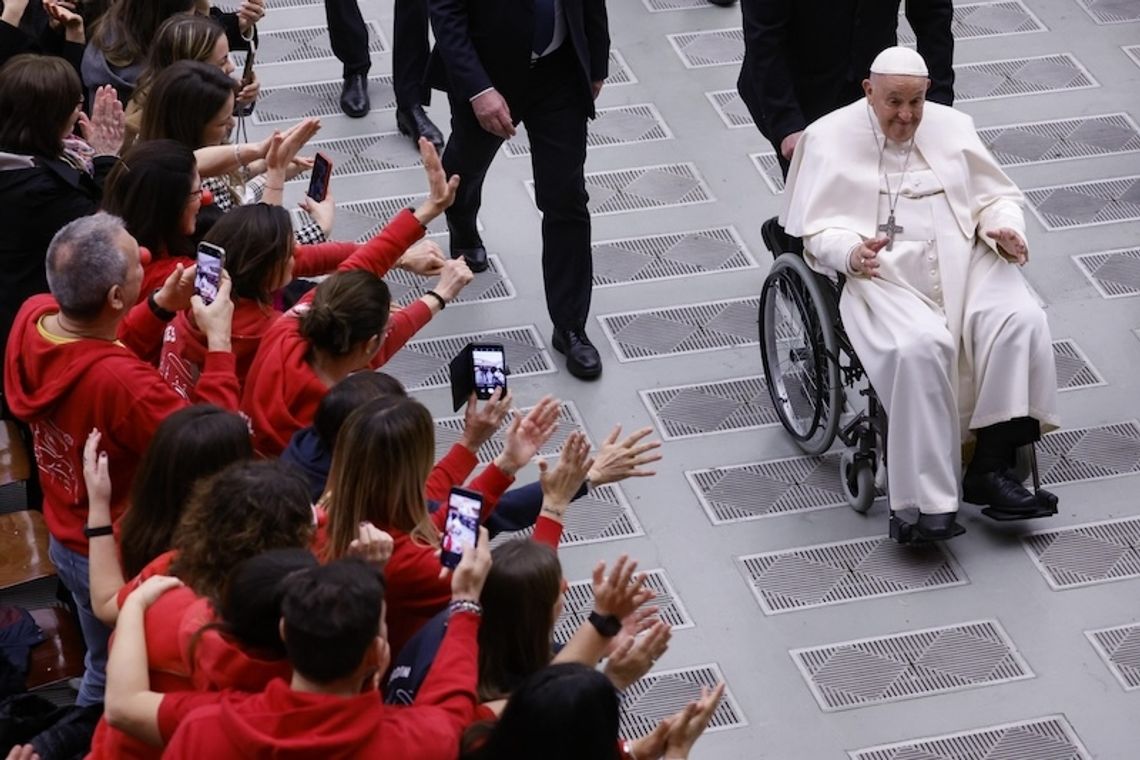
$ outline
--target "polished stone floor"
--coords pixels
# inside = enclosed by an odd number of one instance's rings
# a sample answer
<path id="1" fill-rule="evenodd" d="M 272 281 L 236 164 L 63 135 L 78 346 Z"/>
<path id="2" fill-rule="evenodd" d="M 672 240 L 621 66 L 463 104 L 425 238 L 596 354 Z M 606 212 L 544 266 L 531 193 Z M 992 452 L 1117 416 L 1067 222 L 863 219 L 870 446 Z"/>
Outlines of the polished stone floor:
<path id="1" fill-rule="evenodd" d="M 591 135 L 587 169 L 594 223 L 596 285 L 590 329 L 607 367 L 598 383 L 577 383 L 552 351 L 541 285 L 539 227 L 524 131 L 504 147 L 487 180 L 481 224 L 494 266 L 388 366 L 437 415 L 440 446 L 455 438 L 459 423 L 450 410 L 446 363 L 473 336 L 506 344 L 514 392 L 523 408 L 549 392 L 563 398 L 563 425 L 548 454 L 576 427 L 600 443 L 612 425 L 655 427 L 666 455 L 657 477 L 601 489 L 572 511 L 562 558 L 571 585 L 561 637 L 591 608 L 587 577 L 594 562 L 628 551 L 648 569 L 663 613 L 677 628 L 672 647 L 649 678 L 625 696 L 624 732 L 635 736 L 678 707 L 703 684 L 725 678 L 729 694 L 693 756 L 710 760 L 1061 759 L 1126 760 L 1140 756 L 1140 422 L 1140 9 L 1140 0 L 1013 0 L 955 3 L 957 102 L 1027 196 L 1032 261 L 1025 274 L 1046 308 L 1053 333 L 1065 428 L 1038 447 L 1043 479 L 1062 497 L 1059 515 L 1036 523 L 996 524 L 964 507 L 965 535 L 940 548 L 905 550 L 887 540 L 883 502 L 862 517 L 845 507 L 837 478 L 838 454 L 803 457 L 777 422 L 763 383 L 755 324 L 758 296 L 770 262 L 758 226 L 778 209 L 781 184 L 774 157 L 734 92 L 742 44 L 739 7 L 716 8 L 701 0 L 608 0 L 614 52 Z M 322 6 L 309 0 L 269 0 L 257 70 L 266 89 L 248 131 L 253 138 L 305 115 L 321 115 L 320 148 L 335 160 L 336 238 L 364 238 L 425 190 L 411 142 L 395 133 L 391 79 L 392 0 L 362 0 L 373 43 L 372 114 L 352 121 L 337 111 L 340 65 L 331 57 Z M 425 285 L 415 277 L 394 275 L 389 281 L 397 298 L 411 301 Z M 446 126 L 446 99 L 438 95 L 430 113 Z M 294 203 L 306 186 L 298 180 L 286 192 Z M 899 39 L 914 40 L 904 23 Z"/>

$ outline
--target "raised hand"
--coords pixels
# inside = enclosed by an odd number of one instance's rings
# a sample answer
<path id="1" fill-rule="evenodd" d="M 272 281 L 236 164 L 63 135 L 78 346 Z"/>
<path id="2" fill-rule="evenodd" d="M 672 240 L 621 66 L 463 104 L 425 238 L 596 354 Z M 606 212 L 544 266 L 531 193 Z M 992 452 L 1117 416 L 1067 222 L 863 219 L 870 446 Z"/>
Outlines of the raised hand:
<path id="1" fill-rule="evenodd" d="M 645 675 L 668 648 L 671 637 L 671 626 L 663 621 L 655 619 L 643 635 L 623 638 L 606 662 L 604 671 L 616 688 L 622 691 Z"/>
<path id="2" fill-rule="evenodd" d="M 557 427 L 560 410 L 560 402 L 551 396 L 546 396 L 523 417 L 516 412 L 508 428 L 503 451 L 495 460 L 496 465 L 508 475 L 512 475 L 527 464 L 549 439 Z"/>
<path id="3" fill-rule="evenodd" d="M 300 206 L 324 232 L 326 236 L 330 235 L 334 225 L 336 211 L 335 200 L 330 190 L 323 201 L 318 202 L 307 196 L 303 196 L 299 203 Z"/>
<path id="4" fill-rule="evenodd" d="M 197 325 L 206 334 L 208 351 L 231 351 L 231 333 L 234 305 L 230 297 L 232 282 L 227 272 L 223 269 L 217 295 L 212 303 L 207 305 L 198 294 L 191 297 L 192 312 Z"/>
<path id="5" fill-rule="evenodd" d="M 479 538 L 476 546 L 464 545 L 460 562 L 453 572 L 451 584 L 453 601 L 464 600 L 478 602 L 486 579 L 492 564 L 489 533 L 482 525 L 479 529 Z"/>
<path id="6" fill-rule="evenodd" d="M 433 289 L 444 301 L 449 303 L 457 297 L 464 287 L 474 279 L 474 275 L 463 258 L 446 260 L 442 267 L 439 280 Z"/>
<path id="7" fill-rule="evenodd" d="M 101 432 L 97 429 L 92 429 L 84 446 L 83 459 L 83 474 L 88 496 L 89 506 L 88 524 L 99 526 L 110 524 L 111 520 L 110 507 L 112 492 L 112 485 L 109 473 L 109 463 L 107 453 L 98 449 L 101 439 Z"/>
<path id="8" fill-rule="evenodd" d="M 370 522 L 365 521 L 359 524 L 358 537 L 351 542 L 346 555 L 358 558 L 372 565 L 379 571 L 383 571 L 394 550 L 394 541 L 391 535 L 377 528 Z"/>
<path id="9" fill-rule="evenodd" d="M 623 619 L 654 597 L 653 590 L 645 588 L 646 576 L 642 574 L 635 576 L 637 563 L 624 554 L 618 558 L 609 576 L 605 574 L 605 562 L 599 562 L 593 572 L 592 580 L 595 599 L 594 609 L 602 616 L 613 616 Z"/>
<path id="10" fill-rule="evenodd" d="M 561 517 L 569 503 L 584 481 L 594 460 L 589 457 L 590 446 L 585 434 L 576 430 L 569 435 L 564 445 L 557 465 L 551 469 L 543 458 L 539 460 L 540 482 L 543 493 L 543 512 Z"/>
<path id="11" fill-rule="evenodd" d="M 1027 246 L 1019 234 L 1011 228 L 1000 228 L 986 233 L 988 237 L 996 242 L 999 254 L 1012 263 L 1022 266 L 1028 262 L 1028 250 Z"/>
<path id="12" fill-rule="evenodd" d="M 643 466 L 660 460 L 663 456 L 653 452 L 661 446 L 661 441 L 641 442 L 654 431 L 650 426 L 636 431 L 620 442 L 621 426 L 617 425 L 613 429 L 595 458 L 588 476 L 592 487 L 620 481 L 630 477 L 645 477 L 656 475 L 655 471 L 642 469 Z"/>
<path id="13" fill-rule="evenodd" d="M 442 166 L 441 159 L 433 144 L 426 137 L 420 137 L 418 145 L 424 169 L 428 182 L 428 197 L 414 213 L 419 221 L 425 226 L 449 208 L 454 201 L 460 179 L 458 175 L 447 176 Z"/>
<path id="14" fill-rule="evenodd" d="M 474 392 L 470 396 L 465 411 L 464 427 L 460 444 L 475 454 L 495 433 L 502 425 L 511 408 L 513 397 L 501 387 L 496 387 L 489 399 L 480 407 Z"/>
<path id="15" fill-rule="evenodd" d="M 154 296 L 156 305 L 167 311 L 174 312 L 181 311 L 191 307 L 191 300 L 194 293 L 194 286 L 196 271 L 196 263 L 187 267 L 179 263 L 167 278 Z"/>
<path id="16" fill-rule="evenodd" d="M 687 758 L 693 745 L 706 728 L 724 693 L 725 685 L 722 681 L 712 690 L 702 686 L 700 699 L 690 703 L 672 718 L 672 724 L 666 738 L 665 756 L 668 760 Z"/>
<path id="17" fill-rule="evenodd" d="M 284 132 L 280 134 L 280 140 L 276 139 L 277 135 L 271 140 L 266 156 L 268 170 L 285 173 L 301 148 L 321 129 L 320 120 L 314 117 L 309 117 L 299 122 Z"/>
<path id="18" fill-rule="evenodd" d="M 112 85 L 104 85 L 97 89 L 90 119 L 81 113 L 78 123 L 81 135 L 94 150 L 96 155 L 118 155 L 123 143 L 126 122 L 123 108 Z"/>
<path id="19" fill-rule="evenodd" d="M 441 274 L 446 263 L 449 259 L 445 257 L 441 248 L 435 241 L 427 240 L 421 240 L 409 247 L 396 263 L 397 267 L 425 277 L 433 277 Z"/>
<path id="20" fill-rule="evenodd" d="M 265 14 L 264 0 L 243 0 L 237 11 L 238 23 L 240 31 L 244 34 L 248 32 Z"/>

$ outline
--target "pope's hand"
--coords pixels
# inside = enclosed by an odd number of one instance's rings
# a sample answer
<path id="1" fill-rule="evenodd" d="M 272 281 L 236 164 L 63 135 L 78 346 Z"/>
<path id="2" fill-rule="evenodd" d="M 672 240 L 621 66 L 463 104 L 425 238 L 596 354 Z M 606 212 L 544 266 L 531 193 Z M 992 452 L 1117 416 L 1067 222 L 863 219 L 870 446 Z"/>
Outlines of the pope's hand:
<path id="1" fill-rule="evenodd" d="M 876 238 L 862 243 L 852 249 L 849 255 L 848 265 L 850 272 L 870 278 L 878 276 L 879 263 L 877 256 L 878 252 L 891 241 L 887 238 Z"/>
<path id="2" fill-rule="evenodd" d="M 1028 248 L 1019 234 L 1010 228 L 1000 228 L 995 230 L 987 232 L 985 235 L 996 242 L 998 253 L 1011 262 L 1022 266 L 1028 262 Z"/>
<path id="3" fill-rule="evenodd" d="M 785 160 L 790 161 L 799 142 L 803 134 L 803 129 L 792 133 L 783 138 L 780 145 L 780 150 L 782 155 Z"/>

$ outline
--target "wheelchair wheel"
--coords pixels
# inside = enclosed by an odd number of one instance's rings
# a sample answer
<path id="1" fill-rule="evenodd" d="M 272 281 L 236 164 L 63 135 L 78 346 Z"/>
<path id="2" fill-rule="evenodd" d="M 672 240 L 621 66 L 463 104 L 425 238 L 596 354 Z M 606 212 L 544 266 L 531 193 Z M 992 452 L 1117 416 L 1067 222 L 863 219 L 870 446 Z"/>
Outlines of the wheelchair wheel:
<path id="1" fill-rule="evenodd" d="M 875 498 L 876 476 L 872 462 L 867 459 L 855 459 L 855 452 L 851 449 L 845 449 L 840 457 L 839 470 L 839 476 L 844 495 L 850 507 L 855 511 L 861 514 L 866 513 L 870 508 Z"/>
<path id="2" fill-rule="evenodd" d="M 827 450 L 835 439 L 842 410 L 842 392 L 839 373 L 834 296 L 822 288 L 818 277 L 800 257 L 793 254 L 783 254 L 776 259 L 765 282 L 760 302 L 759 327 L 762 358 L 766 382 L 774 408 L 783 426 L 806 453 L 817 456 Z"/>

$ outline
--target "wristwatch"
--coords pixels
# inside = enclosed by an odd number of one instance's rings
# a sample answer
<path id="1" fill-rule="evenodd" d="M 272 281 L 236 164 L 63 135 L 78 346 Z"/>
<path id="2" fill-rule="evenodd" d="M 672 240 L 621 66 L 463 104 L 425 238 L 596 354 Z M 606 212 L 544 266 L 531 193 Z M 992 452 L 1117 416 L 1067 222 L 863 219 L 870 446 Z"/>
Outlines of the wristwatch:
<path id="1" fill-rule="evenodd" d="M 92 527 L 88 526 L 84 528 L 84 533 L 85 537 L 90 538 L 102 536 L 113 535 L 114 530 L 112 525 L 103 525 L 105 526 Z"/>
<path id="2" fill-rule="evenodd" d="M 588 620 L 602 637 L 611 638 L 618 634 L 622 628 L 622 624 L 620 619 L 613 615 L 603 615 L 595 610 L 590 613 Z"/>

